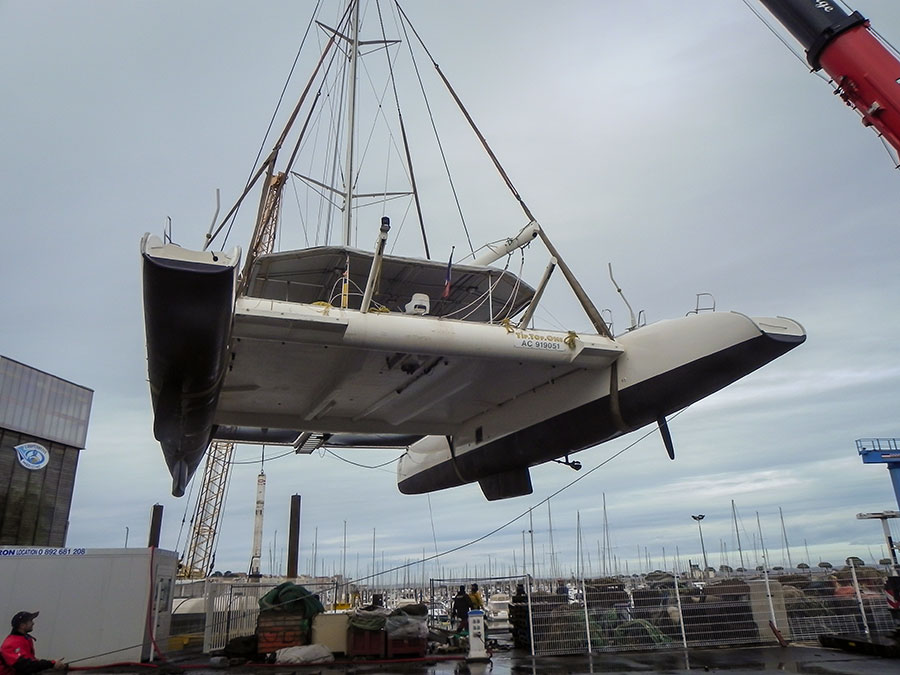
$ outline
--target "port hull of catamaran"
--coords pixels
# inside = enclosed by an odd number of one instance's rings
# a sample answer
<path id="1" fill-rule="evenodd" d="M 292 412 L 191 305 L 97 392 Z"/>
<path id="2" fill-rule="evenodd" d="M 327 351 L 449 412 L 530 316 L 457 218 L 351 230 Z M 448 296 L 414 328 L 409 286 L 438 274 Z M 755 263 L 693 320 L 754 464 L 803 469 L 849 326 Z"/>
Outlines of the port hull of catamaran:
<path id="1" fill-rule="evenodd" d="M 701 399 L 774 360 L 806 340 L 803 328 L 792 320 L 780 318 L 751 318 L 735 313 L 709 313 L 653 324 L 616 338 L 625 350 L 613 368 L 599 373 L 581 373 L 511 403 L 521 408 L 520 413 L 540 417 L 535 411 L 552 410 L 554 401 L 562 398 L 571 404 L 574 390 L 580 389 L 583 402 L 569 409 L 547 415 L 504 436 L 490 439 L 490 419 L 477 420 L 474 436 L 483 438 L 481 443 L 466 443 L 464 434 L 452 441 L 442 437 L 428 437 L 413 445 L 401 459 L 398 469 L 398 487 L 404 494 L 419 494 L 479 481 L 488 498 L 503 498 L 532 492 L 527 468 L 598 444 L 650 424 Z M 610 388 L 610 378 L 614 377 L 617 388 Z M 514 411 L 507 410 L 507 417 L 515 417 Z"/>
<path id="2" fill-rule="evenodd" d="M 239 248 L 231 253 L 196 252 L 169 246 L 169 257 L 152 254 L 164 248 L 163 242 L 150 234 L 142 239 L 144 305 L 149 379 L 154 412 L 154 436 L 160 443 L 173 480 L 173 492 L 179 496 L 202 459 L 214 431 L 213 416 L 226 370 L 227 348 L 231 326 Z"/>

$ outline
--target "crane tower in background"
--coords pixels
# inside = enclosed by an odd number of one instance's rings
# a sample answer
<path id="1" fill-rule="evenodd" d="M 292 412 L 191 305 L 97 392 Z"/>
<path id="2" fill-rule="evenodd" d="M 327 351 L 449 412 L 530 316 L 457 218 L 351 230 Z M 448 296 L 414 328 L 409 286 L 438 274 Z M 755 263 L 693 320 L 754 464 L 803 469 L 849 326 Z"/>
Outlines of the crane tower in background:
<path id="1" fill-rule="evenodd" d="M 261 553 L 262 545 L 263 523 L 266 482 L 265 472 L 261 470 L 258 476 L 257 483 L 255 514 L 252 548 L 249 571 L 249 577 L 258 579 L 261 575 L 260 570 Z"/>
<path id="2" fill-rule="evenodd" d="M 215 544 L 222 508 L 227 490 L 227 484 L 235 443 L 222 441 L 213 441 L 208 448 L 201 486 L 192 523 L 190 540 L 187 545 L 183 562 L 179 570 L 179 577 L 192 579 L 205 578 L 211 572 L 214 562 Z"/>

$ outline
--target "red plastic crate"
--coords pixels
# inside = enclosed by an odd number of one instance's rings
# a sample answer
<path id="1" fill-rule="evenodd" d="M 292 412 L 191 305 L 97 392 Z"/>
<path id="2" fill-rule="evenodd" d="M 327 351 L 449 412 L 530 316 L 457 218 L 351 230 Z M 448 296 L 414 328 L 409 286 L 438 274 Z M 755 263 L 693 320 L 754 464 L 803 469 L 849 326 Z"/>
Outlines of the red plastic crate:
<path id="1" fill-rule="evenodd" d="M 350 627 L 348 631 L 347 648 L 347 655 L 351 657 L 356 657 L 360 656 L 367 657 L 383 658 L 385 653 L 385 633 L 383 630 L 373 631 Z"/>
<path id="2" fill-rule="evenodd" d="M 409 657 L 424 657 L 427 649 L 427 640 L 424 638 L 394 638 L 388 637 L 386 641 L 386 654 L 387 658 Z"/>

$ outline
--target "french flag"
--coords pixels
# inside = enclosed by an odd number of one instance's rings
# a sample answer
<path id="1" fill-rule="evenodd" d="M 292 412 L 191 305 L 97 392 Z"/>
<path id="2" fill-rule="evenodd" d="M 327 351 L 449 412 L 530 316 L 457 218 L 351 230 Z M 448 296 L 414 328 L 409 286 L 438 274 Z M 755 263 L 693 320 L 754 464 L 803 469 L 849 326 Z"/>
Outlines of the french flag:
<path id="1" fill-rule="evenodd" d="M 447 299 L 449 296 L 451 288 L 451 274 L 453 251 L 455 250 L 455 246 L 451 250 L 450 258 L 448 262 L 445 278 L 444 288 L 441 297 L 443 299 Z"/>

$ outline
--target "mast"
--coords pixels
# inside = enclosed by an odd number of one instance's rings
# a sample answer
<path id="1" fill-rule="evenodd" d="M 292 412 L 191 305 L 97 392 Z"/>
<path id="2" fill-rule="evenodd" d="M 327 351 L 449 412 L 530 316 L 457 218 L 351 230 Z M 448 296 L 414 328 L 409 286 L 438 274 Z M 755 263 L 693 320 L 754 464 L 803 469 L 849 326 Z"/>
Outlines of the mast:
<path id="1" fill-rule="evenodd" d="M 554 547 L 553 534 L 552 520 L 550 506 L 550 500 L 547 501 L 548 513 L 549 536 L 550 550 L 550 575 L 554 577 L 558 576 L 556 566 L 555 551 Z"/>
<path id="2" fill-rule="evenodd" d="M 342 548 L 341 573 L 342 577 L 341 579 L 342 591 L 341 596 L 343 601 L 345 600 L 347 588 L 346 581 L 347 576 L 346 573 L 346 552 L 347 530 L 347 521 L 343 520 L 343 544 Z"/>
<path id="3" fill-rule="evenodd" d="M 611 553 L 611 549 L 606 504 L 605 491 L 603 494 L 603 524 L 604 546 L 606 560 L 604 563 L 604 567 L 608 572 L 611 577 L 614 571 L 613 562 L 613 554 Z"/>
<path id="4" fill-rule="evenodd" d="M 359 14 L 360 4 L 358 0 L 353 0 L 353 6 L 351 20 L 351 29 L 348 98 L 347 131 L 347 139 L 345 173 L 345 185 L 343 219 L 343 243 L 346 247 L 351 245 L 352 198 L 354 162 L 354 146 L 357 80 L 357 66 L 359 51 Z"/>
<path id="5" fill-rule="evenodd" d="M 576 577 L 580 579 L 583 574 L 583 562 L 582 537 L 580 515 L 580 511 L 577 511 L 576 526 L 576 530 L 577 534 L 576 539 L 576 548 L 577 552 L 576 559 L 576 568 L 577 570 Z"/>
<path id="6" fill-rule="evenodd" d="M 532 576 L 536 578 L 535 560 L 534 543 L 534 537 L 533 522 L 532 509 L 529 509 L 529 529 L 531 549 L 531 566 Z M 529 583 L 529 588 L 531 586 Z"/>
<path id="7" fill-rule="evenodd" d="M 742 569 L 746 569 L 744 562 L 737 520 L 734 500 L 731 500 L 732 509 L 733 515 L 733 519 L 737 542 L 738 549 L 740 558 L 740 565 Z"/>
<path id="8" fill-rule="evenodd" d="M 313 553 L 312 562 L 312 575 L 315 579 L 318 573 L 317 566 L 318 563 L 317 558 L 317 533 L 318 529 L 316 526 L 314 533 Z"/>
<path id="9" fill-rule="evenodd" d="M 781 524 L 782 534 L 785 549 L 787 556 L 788 567 L 793 568 L 790 552 L 788 540 L 787 536 L 783 516 L 782 509 L 783 508 L 779 507 L 779 512 Z"/>

